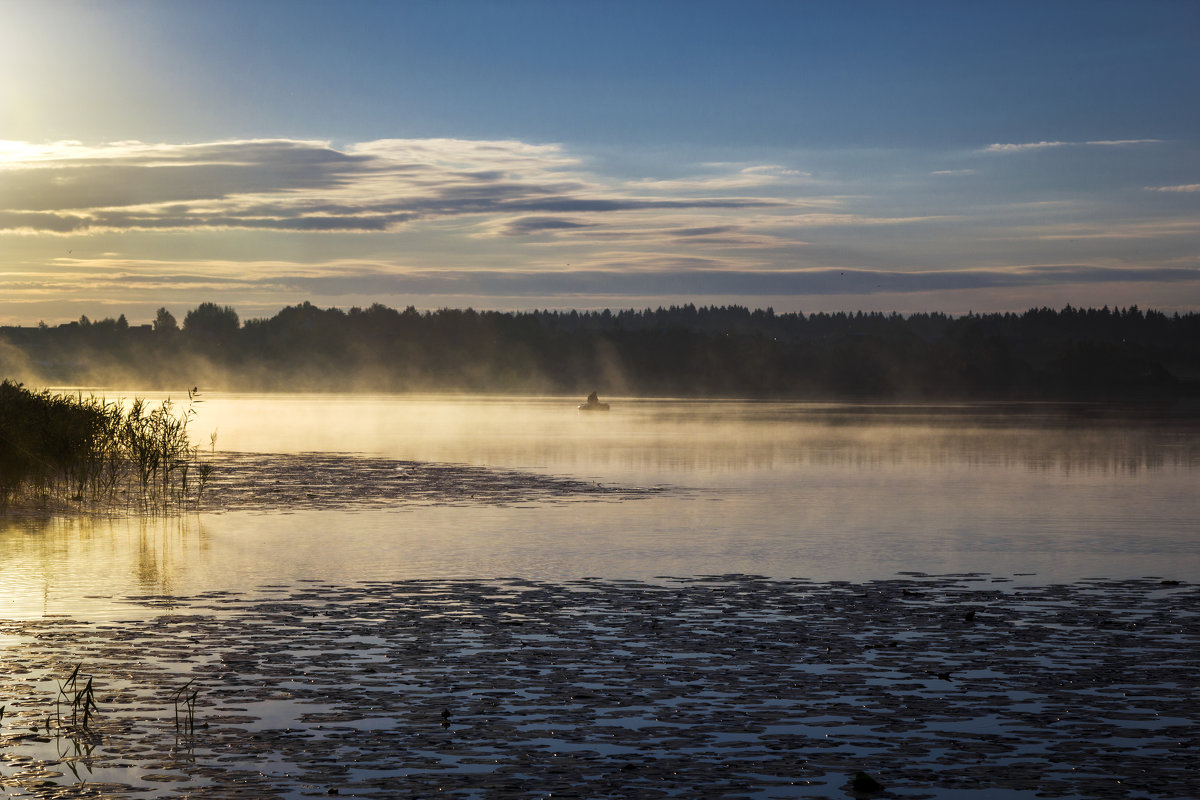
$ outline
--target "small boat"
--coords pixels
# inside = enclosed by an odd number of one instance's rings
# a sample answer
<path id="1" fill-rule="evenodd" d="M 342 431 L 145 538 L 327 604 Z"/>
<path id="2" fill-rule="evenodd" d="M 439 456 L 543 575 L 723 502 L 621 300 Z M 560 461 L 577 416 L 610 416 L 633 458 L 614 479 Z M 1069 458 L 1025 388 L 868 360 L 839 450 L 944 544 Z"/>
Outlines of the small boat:
<path id="1" fill-rule="evenodd" d="M 598 396 L 596 392 L 592 392 L 588 397 L 586 401 L 578 406 L 578 409 L 582 411 L 608 411 L 610 407 L 608 403 L 603 403 L 598 400 Z"/>

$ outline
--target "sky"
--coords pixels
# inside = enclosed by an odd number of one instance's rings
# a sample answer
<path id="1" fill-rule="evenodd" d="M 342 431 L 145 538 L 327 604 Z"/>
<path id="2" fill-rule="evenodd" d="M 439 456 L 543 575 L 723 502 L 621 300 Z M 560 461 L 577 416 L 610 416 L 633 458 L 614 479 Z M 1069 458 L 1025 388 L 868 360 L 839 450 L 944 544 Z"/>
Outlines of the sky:
<path id="1" fill-rule="evenodd" d="M 233 306 L 243 318 L 270 317 L 286 305 L 499 309 L 585 309 L 734 304 L 785 311 L 1019 311 L 1038 306 L 1136 306 L 1170 311 L 1200 311 L 1200 6 L 1192 0 L 985 2 L 554 1 L 316 2 L 305 0 L 0 0 L 0 325 L 125 316 L 143 325 L 163 306 L 179 317 L 203 301 Z"/>

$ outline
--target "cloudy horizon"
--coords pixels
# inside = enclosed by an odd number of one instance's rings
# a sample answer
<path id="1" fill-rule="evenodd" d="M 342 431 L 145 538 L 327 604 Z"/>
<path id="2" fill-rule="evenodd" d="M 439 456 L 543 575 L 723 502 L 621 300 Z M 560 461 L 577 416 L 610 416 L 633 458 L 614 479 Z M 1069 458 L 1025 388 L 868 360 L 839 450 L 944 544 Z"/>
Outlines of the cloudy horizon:
<path id="1" fill-rule="evenodd" d="M 1033 306 L 1139 306 L 1171 311 L 1200 311 L 1200 151 L 1196 138 L 1196 72 L 1183 35 L 1166 24 L 1200 20 L 1184 7 L 1065 3 L 1028 30 L 1035 7 L 1018 4 L 1000 31 L 980 32 L 990 12 L 963 13 L 939 3 L 918 3 L 909 14 L 887 4 L 851 4 L 843 11 L 802 4 L 698 4 L 690 33 L 669 26 L 671 4 L 650 7 L 635 29 L 619 24 L 638 7 L 518 3 L 503 17 L 484 4 L 363 4 L 363 19 L 339 19 L 334 7 L 317 3 L 155 4 L 130 0 L 110 4 L 6 2 L 12 25 L 0 47 L 0 325 L 122 314 L 142 323 L 161 305 L 179 313 L 206 300 L 234 306 L 245 317 L 262 317 L 305 299 L 321 306 L 468 307 L 507 310 L 740 304 L 786 311 L 1019 311 Z M 570 67 L 580 97 L 563 93 L 560 37 L 590 23 L 609 35 L 611 51 L 582 45 Z M 816 54 L 777 39 L 780 23 L 804 39 L 815 28 L 831 37 Z M 406 40 L 396 52 L 363 44 L 369 22 Z M 731 85 L 741 58 L 758 59 L 758 81 Z M 394 87 L 404 74 L 427 78 L 433 87 Z M 293 14 L 282 30 L 265 27 L 271 12 Z M 441 45 L 475 66 L 449 68 Z M 602 100 L 609 115 L 581 133 Z M 674 59 L 637 49 L 651 39 Z M 947 36 L 975 36 L 978 53 Z M 880 18 L 864 22 L 852 10 L 873 10 Z M 810 119 L 787 104 L 805 99 Z M 215 119 L 195 117 L 206 100 Z M 113 45 L 140 47 L 135 60 Z M 887 79 L 896 98 L 873 84 Z M 285 89 L 287 76 L 309 82 Z M 1019 63 L 1008 47 L 1026 47 Z"/>

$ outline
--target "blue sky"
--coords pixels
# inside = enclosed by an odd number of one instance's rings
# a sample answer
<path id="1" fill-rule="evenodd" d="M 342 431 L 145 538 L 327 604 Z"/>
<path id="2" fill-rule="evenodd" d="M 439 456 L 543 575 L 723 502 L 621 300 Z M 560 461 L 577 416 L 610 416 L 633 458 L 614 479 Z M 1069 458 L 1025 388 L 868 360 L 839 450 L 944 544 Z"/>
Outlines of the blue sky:
<path id="1" fill-rule="evenodd" d="M 786 310 L 1017 310 L 1040 305 L 1131 305 L 1176 310 L 1200 310 L 1200 4 L 1189 2 L 428 2 L 0 2 L 0 324 L 125 314 L 134 322 L 149 320 L 159 305 L 180 313 L 206 300 L 234 305 L 245 316 L 269 316 L 286 304 L 571 308 L 737 303 Z"/>

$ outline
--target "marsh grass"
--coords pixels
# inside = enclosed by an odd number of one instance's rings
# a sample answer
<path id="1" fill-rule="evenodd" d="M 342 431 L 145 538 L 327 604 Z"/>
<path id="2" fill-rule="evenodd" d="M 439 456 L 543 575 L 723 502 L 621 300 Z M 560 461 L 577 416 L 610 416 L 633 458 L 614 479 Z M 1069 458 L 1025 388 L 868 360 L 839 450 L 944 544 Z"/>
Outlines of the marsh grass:
<path id="1" fill-rule="evenodd" d="M 198 502 L 211 474 L 211 466 L 199 462 L 199 448 L 191 446 L 187 430 L 194 411 L 178 412 L 169 400 L 154 408 L 139 398 L 128 407 L 92 396 L 55 394 L 47 390 L 36 392 L 7 380 L 0 384 L 0 507 L 29 506 L 44 508 L 113 508 L 124 503 L 146 510 L 163 511 Z"/>

